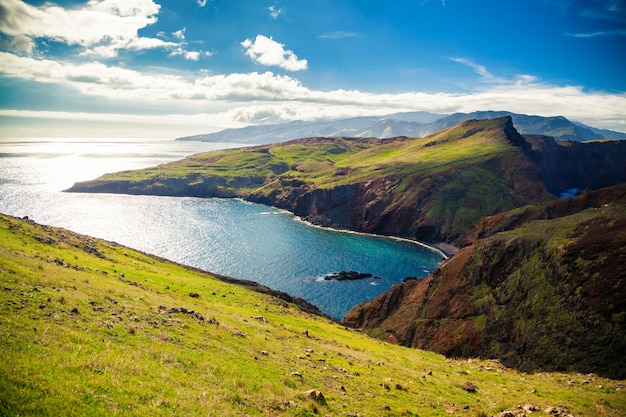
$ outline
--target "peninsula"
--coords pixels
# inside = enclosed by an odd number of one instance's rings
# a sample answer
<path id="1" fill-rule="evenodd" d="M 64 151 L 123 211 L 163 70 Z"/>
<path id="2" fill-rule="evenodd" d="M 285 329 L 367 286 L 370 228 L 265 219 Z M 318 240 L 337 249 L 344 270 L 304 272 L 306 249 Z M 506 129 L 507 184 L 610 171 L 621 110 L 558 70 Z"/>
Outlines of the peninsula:
<path id="1" fill-rule="evenodd" d="M 281 143 L 205 153 L 148 169 L 109 174 L 95 180 L 75 184 L 69 191 L 209 197 L 236 197 L 285 209 L 319 225 L 413 239 L 463 250 L 425 280 L 409 280 L 373 301 L 354 308 L 345 318 L 346 325 L 364 328 L 374 337 L 409 346 L 420 347 L 455 356 L 479 356 L 496 358 L 511 366 L 526 370 L 567 370 L 592 371 L 622 378 L 626 368 L 620 355 L 626 348 L 625 294 L 624 247 L 626 228 L 623 184 L 626 180 L 626 142 L 605 140 L 586 142 L 558 141 L 546 136 L 519 134 L 509 116 L 488 120 L 471 120 L 423 138 L 310 138 Z M 578 198 L 558 199 L 559 195 L 570 189 L 582 190 Z M 605 304 L 593 300 L 608 299 L 614 300 Z"/>

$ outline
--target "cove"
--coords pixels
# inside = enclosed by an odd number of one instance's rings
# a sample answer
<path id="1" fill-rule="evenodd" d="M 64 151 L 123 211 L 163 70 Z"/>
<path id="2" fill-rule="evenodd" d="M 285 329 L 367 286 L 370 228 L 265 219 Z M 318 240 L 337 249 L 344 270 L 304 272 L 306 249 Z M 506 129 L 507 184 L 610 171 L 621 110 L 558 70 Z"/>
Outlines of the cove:
<path id="1" fill-rule="evenodd" d="M 2 156 L 0 170 L 0 212 L 21 217 L 26 216 L 39 223 L 62 227 L 80 233 L 112 241 L 207 271 L 253 281 L 311 302 L 327 314 L 339 319 L 354 306 L 379 295 L 407 277 L 425 277 L 443 261 L 439 253 L 414 242 L 336 231 L 313 226 L 301 221 L 290 213 L 270 207 L 234 199 L 205 199 L 197 198 L 64 193 L 59 191 L 80 178 L 93 178 L 104 172 L 153 165 L 164 160 L 179 159 L 181 151 L 169 143 L 116 144 L 116 152 L 110 156 L 93 150 L 95 145 L 84 145 L 86 152 L 69 152 L 66 147 L 42 148 L 41 144 L 20 142 Z M 380 277 L 354 281 L 325 281 L 324 275 L 343 270 L 352 270 Z M 125 152 L 123 146 L 132 146 L 133 153 Z"/>

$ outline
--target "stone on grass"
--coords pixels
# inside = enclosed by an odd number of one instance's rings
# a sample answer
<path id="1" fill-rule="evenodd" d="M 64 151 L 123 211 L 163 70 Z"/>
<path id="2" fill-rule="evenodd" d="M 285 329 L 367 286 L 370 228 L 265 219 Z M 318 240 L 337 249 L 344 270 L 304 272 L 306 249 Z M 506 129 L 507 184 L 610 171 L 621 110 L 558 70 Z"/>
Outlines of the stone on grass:
<path id="1" fill-rule="evenodd" d="M 477 388 L 473 383 L 469 382 L 465 382 L 462 387 L 462 389 L 466 391 L 471 393 L 476 392 Z"/>
<path id="2" fill-rule="evenodd" d="M 304 395 L 308 398 L 321 405 L 326 406 L 327 404 L 326 400 L 323 394 L 319 390 L 315 389 L 312 389 L 305 392 Z"/>

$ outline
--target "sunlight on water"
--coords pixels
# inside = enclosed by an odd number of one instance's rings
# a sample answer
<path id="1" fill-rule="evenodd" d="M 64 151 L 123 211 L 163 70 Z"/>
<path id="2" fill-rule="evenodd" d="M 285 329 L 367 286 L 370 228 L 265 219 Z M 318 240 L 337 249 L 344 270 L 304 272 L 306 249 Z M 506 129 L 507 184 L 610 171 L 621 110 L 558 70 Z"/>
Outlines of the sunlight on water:
<path id="1" fill-rule="evenodd" d="M 439 264 L 440 256 L 413 243 L 347 233 L 340 233 L 310 226 L 296 219 L 289 213 L 268 207 L 236 200 L 64 193 L 74 182 L 94 178 L 107 172 L 147 167 L 183 158 L 190 154 L 227 146 L 223 144 L 154 140 L 39 140 L 0 141 L 0 212 L 17 216 L 27 216 L 38 222 L 67 228 L 74 231 L 110 240 L 186 264 L 214 272 L 254 281 L 305 299 L 317 305 L 324 311 L 339 318 L 357 303 L 375 297 L 408 276 L 424 277 Z M 342 270 L 356 270 L 373 274 L 382 278 L 348 282 L 326 281 L 320 278 L 329 273 Z"/>

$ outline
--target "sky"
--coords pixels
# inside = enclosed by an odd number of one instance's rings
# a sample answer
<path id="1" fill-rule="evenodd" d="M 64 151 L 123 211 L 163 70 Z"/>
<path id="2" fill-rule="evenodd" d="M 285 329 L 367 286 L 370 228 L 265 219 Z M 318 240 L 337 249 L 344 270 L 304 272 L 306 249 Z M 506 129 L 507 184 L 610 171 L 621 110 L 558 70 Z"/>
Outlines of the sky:
<path id="1" fill-rule="evenodd" d="M 0 0 L 0 137 L 125 137 L 172 138 L 255 124 L 387 114 L 408 111 L 443 113 L 500 110 L 547 116 L 559 115 L 597 127 L 626 132 L 626 0 L 387 0 L 94 0 L 38 1 Z"/>

